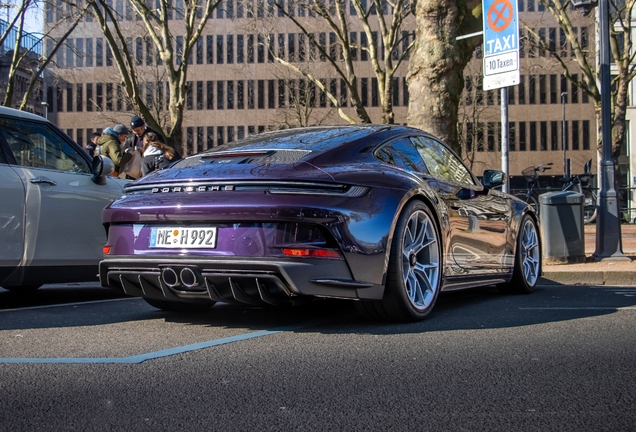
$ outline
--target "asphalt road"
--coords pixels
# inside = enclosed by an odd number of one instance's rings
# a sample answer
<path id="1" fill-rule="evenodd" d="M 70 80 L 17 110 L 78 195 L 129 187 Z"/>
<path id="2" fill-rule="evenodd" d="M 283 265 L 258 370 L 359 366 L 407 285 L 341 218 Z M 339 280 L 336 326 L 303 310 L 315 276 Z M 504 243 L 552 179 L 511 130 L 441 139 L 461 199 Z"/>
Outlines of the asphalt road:
<path id="1" fill-rule="evenodd" d="M 636 427 L 636 288 L 549 286 L 527 296 L 505 296 L 490 288 L 441 295 L 432 317 L 418 324 L 378 323 L 359 318 L 348 302 L 323 301 L 293 309 L 253 309 L 219 304 L 206 314 L 171 314 L 155 310 L 140 299 L 122 298 L 88 299 L 57 305 L 18 306 L 0 311 L 0 431 L 60 430 L 165 431 L 195 430 L 232 431 L 301 431 L 313 430 L 356 431 L 487 431 L 634 431 Z"/>

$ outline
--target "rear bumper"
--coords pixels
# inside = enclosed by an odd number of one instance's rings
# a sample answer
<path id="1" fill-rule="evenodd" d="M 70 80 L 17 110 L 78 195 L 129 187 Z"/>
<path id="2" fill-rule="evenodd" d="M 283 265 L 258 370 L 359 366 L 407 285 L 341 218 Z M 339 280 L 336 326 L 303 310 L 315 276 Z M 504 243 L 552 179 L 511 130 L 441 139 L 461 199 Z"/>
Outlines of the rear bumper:
<path id="1" fill-rule="evenodd" d="M 163 300 L 199 302 L 235 302 L 252 305 L 280 305 L 287 304 L 300 297 L 320 297 L 369 300 L 382 298 L 384 286 L 354 280 L 345 260 L 314 259 L 284 260 L 260 259 L 238 259 L 233 257 L 211 258 L 157 257 L 147 258 L 114 256 L 100 262 L 99 273 L 102 286 L 120 290 L 129 295 Z M 162 276 L 164 272 L 172 276 L 176 275 L 175 280 Z"/>

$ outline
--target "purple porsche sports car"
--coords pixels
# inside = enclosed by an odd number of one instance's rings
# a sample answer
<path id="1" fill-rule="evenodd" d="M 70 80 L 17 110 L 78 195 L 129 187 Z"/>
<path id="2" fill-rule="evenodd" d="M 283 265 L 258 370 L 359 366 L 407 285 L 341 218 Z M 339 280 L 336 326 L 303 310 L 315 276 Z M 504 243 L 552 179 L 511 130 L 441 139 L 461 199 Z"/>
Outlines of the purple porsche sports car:
<path id="1" fill-rule="evenodd" d="M 236 302 L 251 305 L 285 305 L 309 298 L 324 297 L 355 300 L 359 310 L 374 318 L 404 321 L 420 320 L 431 312 L 440 291 L 495 284 L 505 291 L 527 293 L 533 290 L 541 273 L 541 248 L 535 213 L 525 203 L 495 189 L 507 180 L 501 171 L 485 170 L 481 183 L 449 148 L 428 133 L 402 126 L 343 126 L 284 130 L 257 135 L 194 155 L 128 185 L 124 196 L 105 208 L 103 219 L 109 236 L 99 271 L 102 285 L 143 297 L 149 304 L 164 310 L 198 310 L 211 307 L 215 302 Z"/>

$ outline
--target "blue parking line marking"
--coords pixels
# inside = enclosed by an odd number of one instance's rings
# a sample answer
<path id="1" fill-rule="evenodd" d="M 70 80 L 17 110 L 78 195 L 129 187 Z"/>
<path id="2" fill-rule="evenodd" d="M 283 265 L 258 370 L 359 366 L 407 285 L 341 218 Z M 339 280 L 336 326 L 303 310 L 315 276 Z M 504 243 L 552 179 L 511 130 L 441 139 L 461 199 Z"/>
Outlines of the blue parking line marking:
<path id="1" fill-rule="evenodd" d="M 259 331 L 223 338 L 162 350 L 127 357 L 115 358 L 0 358 L 0 364 L 138 364 L 145 361 L 212 347 L 275 334 L 287 331 L 295 330 L 305 326 L 299 326 Z"/>

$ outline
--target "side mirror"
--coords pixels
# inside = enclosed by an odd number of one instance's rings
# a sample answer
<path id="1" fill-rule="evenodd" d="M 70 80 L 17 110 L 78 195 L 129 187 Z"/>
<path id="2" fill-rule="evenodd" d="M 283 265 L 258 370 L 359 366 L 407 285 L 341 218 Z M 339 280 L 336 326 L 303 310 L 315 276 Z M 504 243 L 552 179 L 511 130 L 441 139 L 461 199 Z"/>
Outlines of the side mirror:
<path id="1" fill-rule="evenodd" d="M 112 174 L 115 168 L 114 164 L 110 158 L 100 155 L 93 157 L 92 166 L 93 182 L 97 184 L 102 185 L 106 184 L 106 177 Z"/>
<path id="2" fill-rule="evenodd" d="M 507 182 L 507 178 L 506 174 L 502 171 L 496 170 L 485 170 L 483 174 L 482 181 L 483 186 L 488 189 L 495 188 L 504 184 Z"/>

